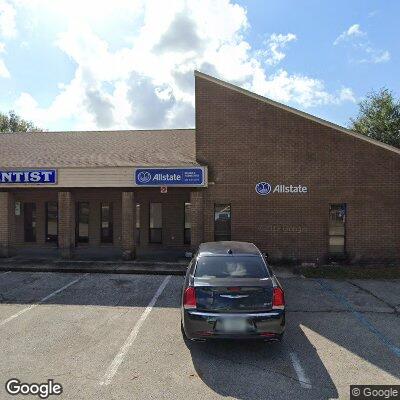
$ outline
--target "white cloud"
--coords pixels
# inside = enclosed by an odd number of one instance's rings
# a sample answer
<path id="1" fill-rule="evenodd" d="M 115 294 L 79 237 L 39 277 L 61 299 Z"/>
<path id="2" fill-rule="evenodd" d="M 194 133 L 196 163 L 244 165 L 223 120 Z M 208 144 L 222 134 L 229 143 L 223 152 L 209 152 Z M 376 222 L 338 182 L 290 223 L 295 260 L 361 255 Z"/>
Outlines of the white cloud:
<path id="1" fill-rule="evenodd" d="M 0 36 L 6 38 L 10 38 L 15 37 L 17 33 L 15 19 L 16 12 L 14 7 L 8 2 L 4 0 L 0 0 Z"/>
<path id="2" fill-rule="evenodd" d="M 339 35 L 335 40 L 333 44 L 336 45 L 343 41 L 350 40 L 348 39 L 366 36 L 366 33 L 362 31 L 359 24 L 353 24 L 346 30 Z"/>
<path id="3" fill-rule="evenodd" d="M 10 76 L 9 70 L 7 68 L 3 60 L 1 58 L 0 61 L 0 77 L 3 78 L 9 78 Z"/>
<path id="4" fill-rule="evenodd" d="M 67 22 L 67 29 L 63 29 L 53 41 L 59 50 L 66 54 L 76 65 L 74 76 L 71 81 L 60 85 L 59 92 L 48 107 L 40 107 L 37 101 L 28 93 L 22 93 L 16 103 L 16 110 L 39 125 L 51 129 L 57 129 L 57 124 L 69 119 L 75 129 L 183 127 L 194 126 L 194 85 L 193 70 L 197 69 L 277 100 L 304 108 L 327 104 L 338 104 L 344 101 L 354 101 L 350 89 L 345 88 L 337 93 L 330 93 L 321 80 L 298 74 L 292 74 L 282 69 L 267 75 L 259 56 L 261 50 L 253 48 L 244 38 L 249 26 L 245 8 L 226 0 L 179 0 L 164 2 L 153 0 L 135 2 L 135 12 L 131 7 L 131 2 L 115 0 L 108 9 L 108 16 L 96 10 L 90 17 L 86 6 L 80 8 L 62 0 L 60 10 L 47 0 L 19 1 L 32 12 L 42 13 L 62 13 Z M 281 50 L 297 37 L 293 33 L 283 34 L 274 33 L 267 42 L 266 60 L 273 67 L 286 56 Z M 118 27 L 133 21 L 125 35 L 125 42 L 112 42 L 109 31 L 102 31 L 105 25 L 95 23 L 105 18 L 108 26 Z M 113 12 L 113 7 L 118 8 L 119 13 Z"/>
<path id="5" fill-rule="evenodd" d="M 0 0 L 0 39 L 4 40 L 9 39 L 15 37 L 17 33 L 15 19 L 16 12 L 13 6 L 8 2 L 4 0 Z M 10 73 L 3 59 L 0 58 L 0 78 L 10 78 Z M 4 42 L 0 42 L 0 53 L 6 53 L 6 47 Z"/>
<path id="6" fill-rule="evenodd" d="M 337 45 L 341 43 L 351 47 L 351 55 L 350 60 L 361 63 L 383 63 L 389 61 L 391 57 L 389 51 L 375 48 L 371 43 L 366 32 L 362 31 L 359 24 L 354 24 L 338 36 L 333 43 L 333 45 Z"/>
<path id="7" fill-rule="evenodd" d="M 266 46 L 267 48 L 262 54 L 265 58 L 266 63 L 270 65 L 275 65 L 284 59 L 286 55 L 281 51 L 286 47 L 287 43 L 288 43 L 297 39 L 296 35 L 292 33 L 285 34 L 279 34 L 273 33 L 266 42 Z"/>

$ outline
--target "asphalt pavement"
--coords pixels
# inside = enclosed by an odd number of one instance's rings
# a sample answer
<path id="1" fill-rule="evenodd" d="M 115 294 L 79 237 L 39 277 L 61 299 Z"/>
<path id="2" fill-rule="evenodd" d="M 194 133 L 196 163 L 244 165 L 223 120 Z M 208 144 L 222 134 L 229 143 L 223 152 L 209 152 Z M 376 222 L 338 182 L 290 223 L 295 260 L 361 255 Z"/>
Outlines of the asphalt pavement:
<path id="1" fill-rule="evenodd" d="M 0 399 L 39 398 L 34 396 L 10 396 L 5 389 L 6 382 L 13 377 L 27 383 L 41 383 L 51 379 L 62 385 L 63 393 L 51 399 L 253 399 L 312 399 L 349 398 L 349 384 L 400 384 L 400 281 L 341 281 L 310 279 L 287 275 L 280 279 L 286 291 L 287 309 L 287 327 L 283 343 L 229 342 L 193 343 L 184 340 L 181 334 L 179 304 L 183 276 L 157 275 L 28 272 L 0 272 Z"/>

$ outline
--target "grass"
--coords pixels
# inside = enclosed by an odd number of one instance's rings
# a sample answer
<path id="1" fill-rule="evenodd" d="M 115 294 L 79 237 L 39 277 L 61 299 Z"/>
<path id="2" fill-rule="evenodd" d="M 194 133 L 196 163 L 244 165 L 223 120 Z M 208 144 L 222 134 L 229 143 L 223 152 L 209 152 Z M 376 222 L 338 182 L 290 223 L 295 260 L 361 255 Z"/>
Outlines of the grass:
<path id="1" fill-rule="evenodd" d="M 326 266 L 312 267 L 299 267 L 298 272 L 306 277 L 313 278 L 325 278 L 348 279 L 400 279 L 400 266 L 392 267 L 381 267 L 379 266 L 373 267 L 347 266 L 341 265 L 324 265 Z"/>

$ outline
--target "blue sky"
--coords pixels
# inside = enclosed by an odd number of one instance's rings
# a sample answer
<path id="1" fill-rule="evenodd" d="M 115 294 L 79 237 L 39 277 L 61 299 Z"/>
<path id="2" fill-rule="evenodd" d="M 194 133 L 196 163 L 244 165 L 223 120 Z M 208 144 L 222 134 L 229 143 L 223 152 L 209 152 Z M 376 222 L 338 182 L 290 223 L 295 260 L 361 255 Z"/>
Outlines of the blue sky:
<path id="1" fill-rule="evenodd" d="M 357 104 L 368 91 L 386 86 L 399 96 L 399 27 L 400 3 L 396 1 L 328 1 L 306 0 L 302 1 L 266 0 L 236 1 L 222 0 L 176 1 L 146 1 L 116 0 L 110 1 L 44 0 L 0 0 L 0 111 L 12 109 L 44 128 L 52 130 L 155 128 L 186 127 L 194 126 L 194 101 L 193 70 L 197 69 L 341 125 L 347 125 L 350 117 L 357 114 Z"/>

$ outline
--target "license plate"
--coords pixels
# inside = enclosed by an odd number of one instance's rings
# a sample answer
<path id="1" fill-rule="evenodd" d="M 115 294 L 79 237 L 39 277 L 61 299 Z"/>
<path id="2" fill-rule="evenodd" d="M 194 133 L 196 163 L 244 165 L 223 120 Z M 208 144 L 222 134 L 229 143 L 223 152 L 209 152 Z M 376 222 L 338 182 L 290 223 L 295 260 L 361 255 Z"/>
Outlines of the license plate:
<path id="1" fill-rule="evenodd" d="M 249 324 L 247 320 L 242 318 L 225 318 L 218 322 L 218 329 L 225 332 L 240 333 L 246 332 L 249 328 Z"/>

